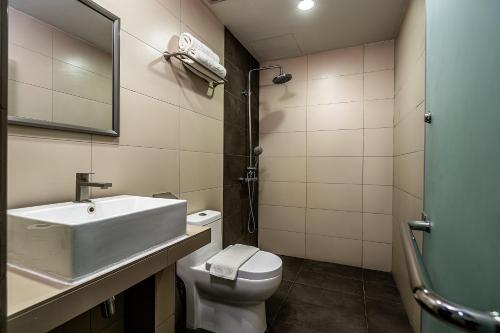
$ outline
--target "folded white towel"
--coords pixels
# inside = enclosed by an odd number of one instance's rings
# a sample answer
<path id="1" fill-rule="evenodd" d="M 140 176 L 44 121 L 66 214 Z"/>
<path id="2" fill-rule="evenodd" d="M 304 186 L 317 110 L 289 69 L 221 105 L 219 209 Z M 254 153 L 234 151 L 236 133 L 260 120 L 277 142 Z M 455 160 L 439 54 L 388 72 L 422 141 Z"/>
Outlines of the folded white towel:
<path id="1" fill-rule="evenodd" d="M 239 269 L 242 265 L 256 253 L 260 250 L 256 247 L 239 244 L 230 246 L 220 252 L 208 260 L 206 264 L 206 269 L 210 271 L 210 274 L 219 277 L 230 280 L 235 280 Z"/>
<path id="2" fill-rule="evenodd" d="M 221 62 L 219 56 L 214 52 L 206 45 L 202 42 L 193 36 L 189 33 L 185 32 L 180 35 L 179 42 L 179 50 L 182 52 L 187 52 L 191 49 L 199 50 L 204 53 L 215 62 L 217 63 Z"/>
<path id="3" fill-rule="evenodd" d="M 218 75 L 223 78 L 226 76 L 227 72 L 225 67 L 217 62 L 216 62 L 205 53 L 202 51 L 198 49 L 190 48 L 186 53 L 193 57 L 195 59 L 200 63 L 204 65 L 208 68 L 213 72 L 214 72 Z M 189 63 L 193 63 L 192 59 L 186 58 L 185 61 Z"/>

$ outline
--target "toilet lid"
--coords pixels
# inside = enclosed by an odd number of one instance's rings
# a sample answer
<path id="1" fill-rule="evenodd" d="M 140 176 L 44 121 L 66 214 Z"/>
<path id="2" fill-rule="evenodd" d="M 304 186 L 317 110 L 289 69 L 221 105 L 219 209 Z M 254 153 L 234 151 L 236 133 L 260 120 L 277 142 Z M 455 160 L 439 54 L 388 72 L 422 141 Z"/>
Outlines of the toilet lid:
<path id="1" fill-rule="evenodd" d="M 282 267 L 282 263 L 281 258 L 271 253 L 263 251 L 259 251 L 246 262 L 239 268 L 237 277 L 252 280 L 260 280 L 272 278 L 278 276 L 281 272 Z"/>

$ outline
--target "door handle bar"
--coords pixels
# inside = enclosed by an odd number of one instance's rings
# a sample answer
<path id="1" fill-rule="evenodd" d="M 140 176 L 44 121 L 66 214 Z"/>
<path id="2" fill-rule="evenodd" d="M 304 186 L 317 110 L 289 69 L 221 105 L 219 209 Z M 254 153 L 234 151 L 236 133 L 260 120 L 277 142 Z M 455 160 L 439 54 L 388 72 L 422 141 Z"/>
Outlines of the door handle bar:
<path id="1" fill-rule="evenodd" d="M 416 240 L 413 231 L 417 230 L 426 232 L 430 232 L 432 222 L 426 221 L 401 222 L 400 228 L 404 252 L 405 254 L 410 283 L 414 297 L 420 306 L 430 314 L 440 320 L 469 332 L 494 333 L 500 333 L 500 313 L 497 311 L 488 312 L 480 311 L 454 303 L 443 297 L 433 290 L 431 280 L 427 271 Z"/>

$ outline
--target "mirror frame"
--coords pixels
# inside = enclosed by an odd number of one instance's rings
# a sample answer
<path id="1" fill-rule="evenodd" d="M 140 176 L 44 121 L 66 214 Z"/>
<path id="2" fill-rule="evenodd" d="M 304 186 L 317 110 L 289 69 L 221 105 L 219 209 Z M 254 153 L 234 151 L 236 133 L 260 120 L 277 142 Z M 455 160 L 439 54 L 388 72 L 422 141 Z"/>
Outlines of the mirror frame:
<path id="1" fill-rule="evenodd" d="M 81 3 L 104 16 L 112 21 L 112 43 L 113 41 L 112 52 L 113 69 L 112 78 L 112 129 L 106 130 L 81 126 L 27 118 L 15 116 L 8 116 L 8 124 L 58 130 L 94 134 L 108 136 L 118 137 L 120 124 L 119 118 L 120 104 L 120 18 L 101 6 L 90 0 L 75 0 Z"/>

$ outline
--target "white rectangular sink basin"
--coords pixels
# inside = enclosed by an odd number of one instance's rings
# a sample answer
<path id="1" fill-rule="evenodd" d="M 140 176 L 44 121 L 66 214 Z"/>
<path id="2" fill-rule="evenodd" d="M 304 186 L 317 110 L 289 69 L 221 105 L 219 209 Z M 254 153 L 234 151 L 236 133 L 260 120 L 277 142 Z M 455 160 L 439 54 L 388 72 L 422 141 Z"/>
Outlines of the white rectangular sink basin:
<path id="1" fill-rule="evenodd" d="M 124 195 L 93 200 L 89 203 L 79 203 L 71 202 L 8 210 L 8 261 L 11 266 L 70 282 L 89 275 L 175 238 L 186 234 L 187 201 L 183 200 L 165 199 Z"/>

